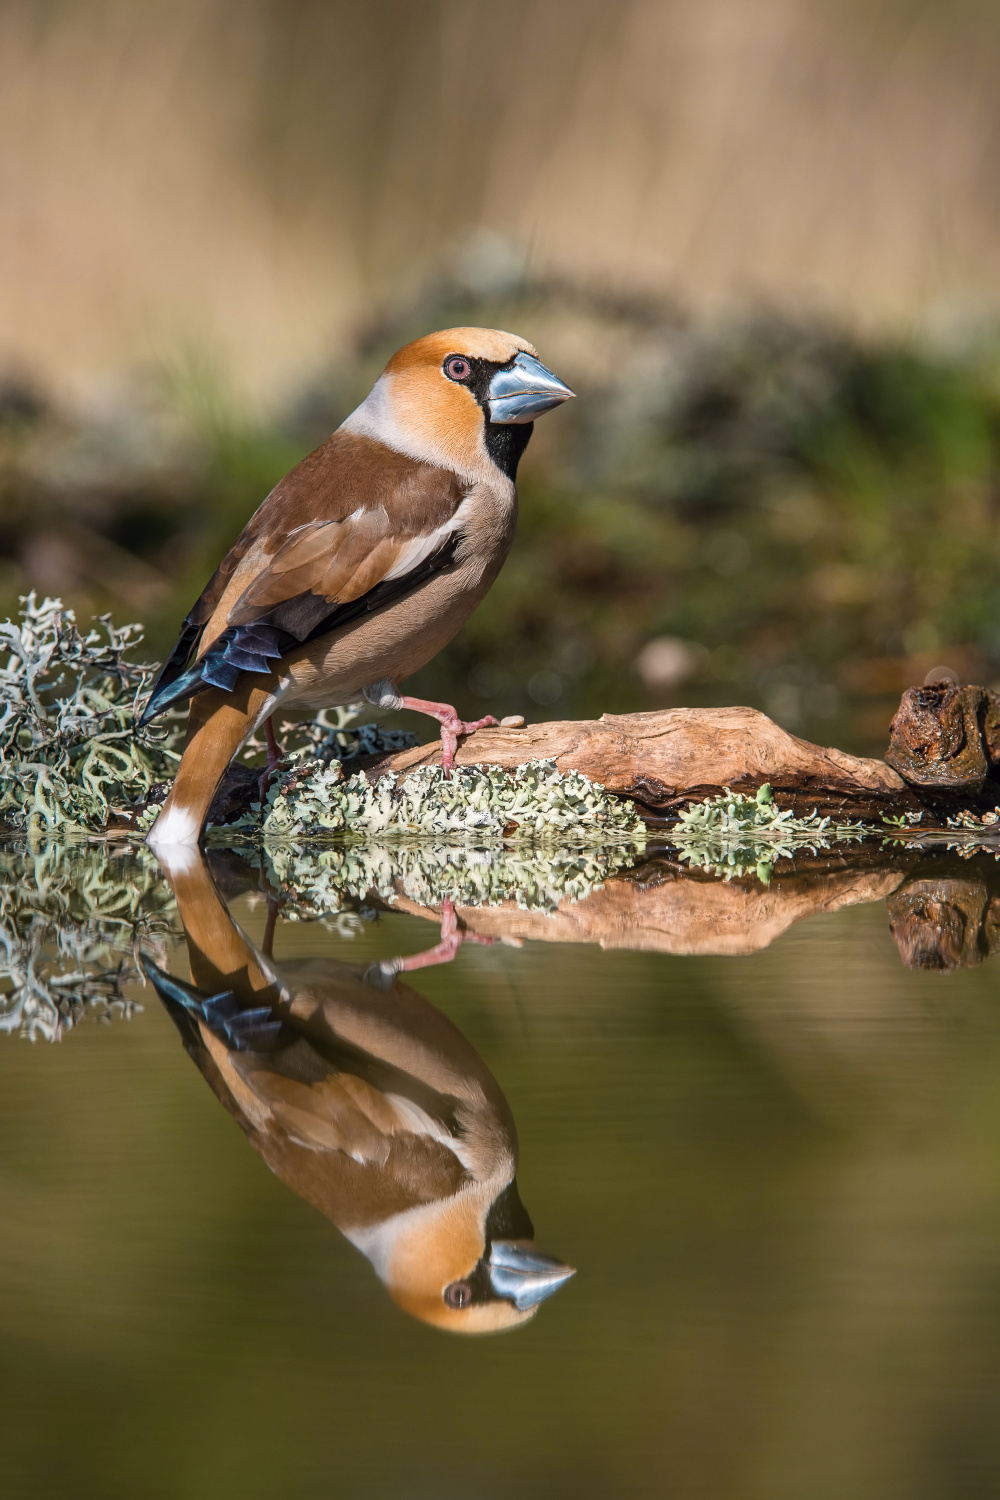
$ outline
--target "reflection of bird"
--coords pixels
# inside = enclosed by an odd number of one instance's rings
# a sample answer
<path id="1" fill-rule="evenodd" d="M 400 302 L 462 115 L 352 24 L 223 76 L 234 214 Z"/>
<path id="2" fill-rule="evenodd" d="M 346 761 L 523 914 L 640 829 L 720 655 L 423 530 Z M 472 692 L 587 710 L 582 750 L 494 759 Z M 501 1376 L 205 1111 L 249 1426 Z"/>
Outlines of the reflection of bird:
<path id="1" fill-rule="evenodd" d="M 431 714 L 441 722 L 443 765 L 452 764 L 457 737 L 495 719 L 463 723 L 452 706 L 400 696 L 397 685 L 431 659 L 457 632 L 496 578 L 511 544 L 516 521 L 515 475 L 535 418 L 573 395 L 521 339 L 493 330 L 457 328 L 422 338 L 397 352 L 365 401 L 326 442 L 293 470 L 262 503 L 194 606 L 146 705 L 144 723 L 174 703 L 193 698 L 186 748 L 174 785 L 149 839 L 155 846 L 196 842 L 214 792 L 231 758 L 258 725 L 265 725 L 269 769 L 279 758 L 270 718 L 277 706 L 335 707 L 363 698 L 385 708 L 409 707 Z"/>
<path id="2" fill-rule="evenodd" d="M 171 874 L 188 942 L 193 986 L 179 981 L 145 960 L 144 967 L 207 1081 L 275 1173 L 327 1217 L 366 1255 L 400 1307 L 426 1322 L 459 1332 L 486 1332 L 521 1324 L 574 1272 L 535 1248 L 531 1223 L 517 1195 L 517 1135 L 506 1099 L 479 1055 L 451 1023 L 415 991 L 396 982 L 388 990 L 367 985 L 358 967 L 317 959 L 277 962 L 251 944 L 230 917 L 200 856 L 192 852 Z"/>

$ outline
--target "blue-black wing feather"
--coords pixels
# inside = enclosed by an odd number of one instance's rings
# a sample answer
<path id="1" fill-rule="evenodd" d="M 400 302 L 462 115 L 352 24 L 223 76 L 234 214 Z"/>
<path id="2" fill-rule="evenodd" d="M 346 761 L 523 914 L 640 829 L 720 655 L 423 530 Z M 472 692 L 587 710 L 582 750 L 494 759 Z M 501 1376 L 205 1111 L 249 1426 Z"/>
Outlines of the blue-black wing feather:
<path id="1" fill-rule="evenodd" d="M 142 954 L 139 959 L 142 970 L 170 1012 L 175 1015 L 177 1011 L 202 1022 L 229 1047 L 235 1050 L 268 1050 L 278 1039 L 282 1027 L 269 1006 L 246 1007 L 241 1005 L 232 989 L 210 995 L 164 971 Z"/>

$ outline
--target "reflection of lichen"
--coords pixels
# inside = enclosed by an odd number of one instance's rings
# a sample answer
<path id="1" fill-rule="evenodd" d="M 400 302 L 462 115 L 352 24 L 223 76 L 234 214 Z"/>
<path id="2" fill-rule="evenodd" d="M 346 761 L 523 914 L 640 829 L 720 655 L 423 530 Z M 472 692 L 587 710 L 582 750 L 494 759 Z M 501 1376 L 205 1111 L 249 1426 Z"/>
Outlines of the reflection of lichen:
<path id="1" fill-rule="evenodd" d="M 0 667 L 0 817 L 14 827 L 37 834 L 58 829 L 61 835 L 104 827 L 111 807 L 139 804 L 155 784 L 172 775 L 179 757 L 170 745 L 173 731 L 159 731 L 159 739 L 137 735 L 134 722 L 136 705 L 149 681 L 151 669 L 125 661 L 125 653 L 143 639 L 136 625 L 115 628 L 105 616 L 99 622 L 103 629 L 81 634 L 72 611 L 48 597 L 39 605 L 33 592 L 23 601 L 19 624 L 0 622 L 0 650 L 7 653 L 6 667 Z"/>
<path id="2" fill-rule="evenodd" d="M 506 839 L 521 843 L 551 843 L 568 838 L 577 843 L 641 843 L 646 829 L 631 803 L 620 801 L 578 772 L 560 772 L 553 760 L 536 760 L 510 771 L 495 767 L 462 767 L 449 774 L 438 767 L 419 767 L 399 777 L 388 774 L 372 784 L 362 771 L 345 780 L 340 763 L 307 762 L 285 775 L 269 793 L 263 817 L 250 815 L 225 829 L 257 833 L 267 840 L 288 839 L 296 842 L 352 833 L 378 837 L 380 841 L 429 836 L 467 836 L 479 842 Z"/>
<path id="3" fill-rule="evenodd" d="M 372 895 L 391 905 L 400 894 L 422 905 L 435 905 L 446 899 L 462 906 L 490 906 L 509 901 L 522 909 L 552 911 L 564 900 L 579 901 L 611 874 L 632 864 L 635 850 L 622 846 L 601 849 L 564 847 L 543 850 L 455 845 L 354 843 L 316 850 L 282 844 L 265 843 L 260 851 L 269 883 L 284 894 L 288 916 L 313 917 L 355 908 Z"/>
<path id="4" fill-rule="evenodd" d="M 834 824 L 829 817 L 810 816 L 796 817 L 792 809 L 780 810 L 775 803 L 770 785 L 764 784 L 754 797 L 740 796 L 727 789 L 722 795 L 692 804 L 679 814 L 678 822 L 670 831 L 669 840 L 678 850 L 681 861 L 693 867 L 701 867 L 727 879 L 753 873 L 765 884 L 769 883 L 776 861 L 807 849 L 816 852 L 837 843 L 861 840 L 864 828 L 858 823 Z"/>
<path id="5" fill-rule="evenodd" d="M 0 1031 L 56 1040 L 90 1014 L 98 1018 L 130 1017 L 138 1007 L 124 994 L 124 986 L 139 977 L 131 959 L 137 936 L 156 948 L 177 926 L 173 897 L 152 857 L 142 852 L 121 857 L 92 846 L 63 846 L 50 842 L 34 850 L 0 849 Z"/>

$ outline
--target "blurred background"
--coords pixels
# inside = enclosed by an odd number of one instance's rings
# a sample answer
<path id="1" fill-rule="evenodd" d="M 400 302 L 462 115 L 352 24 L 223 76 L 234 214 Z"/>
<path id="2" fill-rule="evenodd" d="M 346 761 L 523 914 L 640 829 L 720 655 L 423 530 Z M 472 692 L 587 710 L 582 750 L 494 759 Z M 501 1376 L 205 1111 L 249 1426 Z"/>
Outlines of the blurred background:
<path id="1" fill-rule="evenodd" d="M 161 655 L 215 563 L 272 484 L 349 412 L 396 345 L 434 327 L 469 321 L 516 329 L 581 395 L 538 430 L 521 470 L 521 532 L 505 572 L 474 620 L 413 689 L 454 698 L 462 709 L 553 717 L 683 703 L 753 702 L 791 729 L 859 751 L 882 749 L 894 695 L 938 664 L 985 683 L 1000 675 L 1000 152 L 1000 9 L 980 0 L 604 0 L 367 0 L 0 0 L 0 616 L 30 587 L 62 595 L 84 618 L 99 611 L 146 621 L 149 655 Z"/>

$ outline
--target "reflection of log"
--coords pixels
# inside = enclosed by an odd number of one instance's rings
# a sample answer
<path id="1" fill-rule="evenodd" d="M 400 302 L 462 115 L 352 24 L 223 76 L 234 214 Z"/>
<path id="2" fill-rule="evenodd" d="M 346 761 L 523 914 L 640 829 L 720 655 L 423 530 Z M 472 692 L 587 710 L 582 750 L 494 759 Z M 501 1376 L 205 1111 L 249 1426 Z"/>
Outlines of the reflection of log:
<path id="1" fill-rule="evenodd" d="M 789 734 L 759 711 L 744 707 L 713 709 L 681 708 L 657 712 L 602 716 L 598 721 L 561 721 L 518 728 L 483 729 L 459 745 L 458 765 L 495 764 L 509 769 L 535 758 L 553 758 L 561 770 L 578 770 L 616 793 L 632 797 L 645 808 L 666 809 L 683 800 L 708 794 L 727 786 L 735 790 L 755 788 L 768 780 L 777 792 L 822 810 L 845 808 L 853 815 L 879 816 L 888 811 L 921 806 L 900 775 L 882 761 L 854 757 L 836 749 L 822 748 Z M 440 763 L 440 745 L 436 742 L 367 763 L 371 775 Z"/>
<path id="2" fill-rule="evenodd" d="M 941 970 L 975 966 L 1000 950 L 1000 872 L 991 856 L 978 856 L 966 862 L 949 855 L 936 860 L 922 860 L 887 900 L 892 935 L 906 967 Z"/>
<path id="3" fill-rule="evenodd" d="M 883 899 L 905 878 L 907 855 L 878 867 L 863 868 L 821 863 L 812 869 L 776 876 L 766 889 L 755 880 L 724 882 L 714 877 L 680 871 L 665 861 L 653 860 L 639 870 L 609 879 L 605 886 L 579 901 L 564 900 L 554 913 L 525 911 L 511 904 L 489 907 L 456 907 L 461 925 L 477 935 L 508 940 L 534 939 L 548 942 L 597 944 L 602 947 L 653 951 L 683 955 L 744 955 L 767 947 L 794 923 L 807 916 Z M 424 907 L 400 895 L 392 908 L 440 922 L 440 909 Z"/>
<path id="4" fill-rule="evenodd" d="M 990 902 L 985 886 L 959 880 L 929 881 L 915 883 L 891 895 L 888 902 L 892 934 L 904 963 L 908 968 L 944 970 L 974 966 L 991 953 L 997 942 L 997 900 Z"/>

